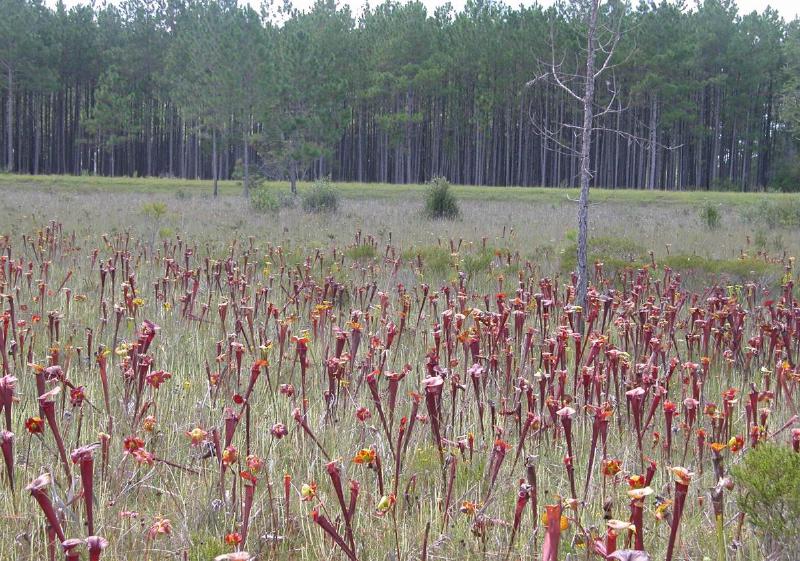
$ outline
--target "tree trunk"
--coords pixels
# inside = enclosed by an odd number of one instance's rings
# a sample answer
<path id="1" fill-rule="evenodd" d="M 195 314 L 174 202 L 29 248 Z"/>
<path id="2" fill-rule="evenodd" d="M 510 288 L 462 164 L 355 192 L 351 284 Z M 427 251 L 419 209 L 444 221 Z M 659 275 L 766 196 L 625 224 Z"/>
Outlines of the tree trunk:
<path id="1" fill-rule="evenodd" d="M 218 169 L 217 146 L 217 141 L 216 130 L 214 127 L 212 130 L 212 164 L 213 186 L 213 196 L 216 197 L 218 196 Z"/>
<path id="2" fill-rule="evenodd" d="M 649 138 L 650 160 L 647 188 L 652 191 L 656 186 L 656 159 L 657 149 L 656 145 L 657 137 L 657 97 L 654 93 L 651 97 L 649 132 Z"/>
<path id="3" fill-rule="evenodd" d="M 7 68 L 7 96 L 6 119 L 6 130 L 7 140 L 6 144 L 7 154 L 7 163 L 6 165 L 8 173 L 14 171 L 13 128 L 13 121 L 14 117 L 13 112 L 13 97 L 14 93 L 13 88 L 13 72 L 10 65 Z"/>
<path id="4" fill-rule="evenodd" d="M 249 195 L 249 165 L 248 142 L 248 132 L 247 127 L 245 127 L 243 137 L 243 195 L 247 198 Z"/>
<path id="5" fill-rule="evenodd" d="M 293 159 L 290 163 L 290 187 L 292 195 L 297 195 L 297 180 L 298 172 L 297 174 L 298 169 L 297 162 Z"/>
<path id="6" fill-rule="evenodd" d="M 599 6 L 599 0 L 592 0 L 590 8 L 589 21 L 587 32 L 587 55 L 585 85 L 583 100 L 583 123 L 581 137 L 580 162 L 580 195 L 578 213 L 578 246 L 577 250 L 578 274 L 577 303 L 586 309 L 586 298 L 588 287 L 587 251 L 588 223 L 588 203 L 590 184 L 592 174 L 590 166 L 590 153 L 592 138 L 593 116 L 593 106 L 595 83 L 596 32 Z"/>

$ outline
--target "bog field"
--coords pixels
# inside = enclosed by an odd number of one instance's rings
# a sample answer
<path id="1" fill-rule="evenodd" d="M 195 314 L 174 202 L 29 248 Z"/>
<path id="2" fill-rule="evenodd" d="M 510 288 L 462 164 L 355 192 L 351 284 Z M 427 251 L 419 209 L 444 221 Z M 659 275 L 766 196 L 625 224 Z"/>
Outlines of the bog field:
<path id="1" fill-rule="evenodd" d="M 591 190 L 589 239 L 590 291 L 585 307 L 575 301 L 576 191 L 565 189 L 451 187 L 460 211 L 453 219 L 434 219 L 425 213 L 426 186 L 336 184 L 326 188 L 337 208 L 314 206 L 316 187 L 303 183 L 293 199 L 286 185 L 266 184 L 248 201 L 237 182 L 221 182 L 219 197 L 202 181 L 0 175 L 1 440 L 0 560 L 208 561 L 217 559 L 394 561 L 493 560 L 701 560 L 798 559 L 800 505 L 800 366 L 800 312 L 796 256 L 800 254 L 800 195 Z"/>

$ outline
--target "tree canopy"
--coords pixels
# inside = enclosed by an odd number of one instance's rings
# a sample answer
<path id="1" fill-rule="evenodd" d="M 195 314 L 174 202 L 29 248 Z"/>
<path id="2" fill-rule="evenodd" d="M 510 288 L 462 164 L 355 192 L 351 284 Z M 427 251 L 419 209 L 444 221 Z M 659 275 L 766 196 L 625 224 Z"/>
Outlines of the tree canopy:
<path id="1" fill-rule="evenodd" d="M 430 14 L 422 3 L 385 1 L 356 17 L 348 7 L 321 0 L 305 12 L 286 5 L 278 12 L 258 12 L 233 0 L 126 0 L 116 5 L 47 8 L 40 0 L 0 1 L 0 92 L 3 98 L 0 167 L 24 173 L 82 173 L 231 178 L 240 161 L 268 176 L 290 179 L 330 176 L 335 180 L 417 183 L 442 175 L 459 184 L 577 186 L 579 177 L 578 134 L 569 124 L 580 118 L 581 106 L 555 85 L 526 86 L 555 61 L 566 75 L 579 72 L 585 46 L 578 2 L 515 8 L 490 0 L 468 0 L 462 12 L 445 6 Z M 606 3 L 600 26 L 622 21 L 622 35 L 610 69 L 597 84 L 596 103 L 600 111 L 612 102 L 614 108 L 597 119 L 591 155 L 592 186 L 625 188 L 756 190 L 770 186 L 800 189 L 800 166 L 796 162 L 800 140 L 800 21 L 784 22 L 774 10 L 741 14 L 732 0 L 704 0 L 691 9 L 681 2 Z"/>

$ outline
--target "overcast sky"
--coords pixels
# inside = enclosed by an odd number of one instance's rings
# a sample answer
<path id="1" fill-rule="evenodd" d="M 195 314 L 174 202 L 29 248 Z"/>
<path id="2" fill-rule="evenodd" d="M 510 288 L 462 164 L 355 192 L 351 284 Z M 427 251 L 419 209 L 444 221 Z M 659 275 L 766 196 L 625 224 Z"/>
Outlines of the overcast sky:
<path id="1" fill-rule="evenodd" d="M 777 10 L 785 19 L 790 20 L 796 18 L 800 12 L 800 0 L 737 0 L 740 14 L 755 11 L 762 12 L 768 5 Z M 359 9 L 363 4 L 365 0 L 339 0 L 340 3 L 351 4 L 354 13 L 359 13 Z M 438 6 L 442 5 L 446 0 L 422 0 L 431 13 Z M 315 0 L 293 0 L 293 4 L 300 9 L 309 8 Z M 520 4 L 529 5 L 536 3 L 536 0 L 506 0 L 506 3 L 512 6 L 516 6 Z M 78 4 L 86 4 L 88 0 L 63 0 L 68 7 Z M 451 0 L 451 3 L 456 10 L 460 10 L 464 4 L 464 0 Z M 538 0 L 540 4 L 549 5 L 553 0 Z M 260 0 L 249 0 L 257 8 L 260 4 Z M 371 0 L 370 5 L 377 5 L 381 0 Z M 46 0 L 48 4 L 55 5 L 57 0 Z"/>

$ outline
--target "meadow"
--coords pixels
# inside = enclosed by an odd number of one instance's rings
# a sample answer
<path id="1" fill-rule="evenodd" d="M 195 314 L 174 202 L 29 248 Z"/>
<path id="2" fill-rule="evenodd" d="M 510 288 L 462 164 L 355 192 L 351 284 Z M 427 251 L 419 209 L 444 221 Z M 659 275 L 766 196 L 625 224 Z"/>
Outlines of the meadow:
<path id="1" fill-rule="evenodd" d="M 4 481 L 0 505 L 0 559 L 208 560 L 221 558 L 306 560 L 613 559 L 651 559 L 791 559 L 791 529 L 765 524 L 747 504 L 757 498 L 744 469 L 759 450 L 800 448 L 797 414 L 800 349 L 800 315 L 795 258 L 800 252 L 800 195 L 592 190 L 589 251 L 592 289 L 585 308 L 574 301 L 576 191 L 567 189 L 453 187 L 461 212 L 454 220 L 433 220 L 422 213 L 426 186 L 335 184 L 340 199 L 336 212 L 306 212 L 279 183 L 265 186 L 283 203 L 272 212 L 253 211 L 237 182 L 223 182 L 215 199 L 208 181 L 0 175 L 0 275 Z M 775 507 L 780 515 L 799 511 L 800 488 L 780 491 L 793 505 Z M 300 197 L 315 187 L 302 183 Z"/>

